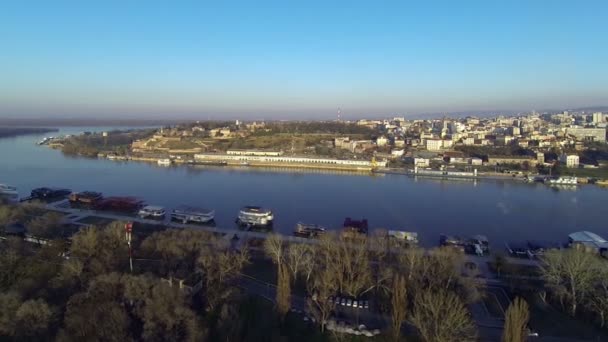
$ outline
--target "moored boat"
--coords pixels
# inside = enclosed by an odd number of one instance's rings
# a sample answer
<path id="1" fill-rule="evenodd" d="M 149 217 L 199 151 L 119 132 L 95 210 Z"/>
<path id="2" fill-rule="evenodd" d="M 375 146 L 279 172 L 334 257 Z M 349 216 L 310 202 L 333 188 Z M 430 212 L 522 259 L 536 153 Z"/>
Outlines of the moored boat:
<path id="1" fill-rule="evenodd" d="M 124 212 L 136 212 L 140 210 L 143 206 L 144 202 L 134 197 L 120 197 L 115 196 L 111 197 L 107 197 L 96 202 L 95 209 L 104 210 Z"/>
<path id="2" fill-rule="evenodd" d="M 549 179 L 549 184 L 554 185 L 577 185 L 578 181 L 576 177 L 562 176 L 557 178 L 551 179 Z"/>
<path id="3" fill-rule="evenodd" d="M 172 160 L 170 159 L 160 159 L 156 161 L 159 166 L 170 166 L 172 164 Z"/>
<path id="4" fill-rule="evenodd" d="M 83 192 L 74 192 L 69 195 L 69 201 L 73 203 L 90 204 L 95 204 L 103 198 L 102 194 L 98 192 L 89 191 L 85 191 Z"/>
<path id="5" fill-rule="evenodd" d="M 246 206 L 241 208 L 239 212 L 237 217 L 236 222 L 239 226 L 245 227 L 250 226 L 268 226 L 272 225 L 274 218 L 273 214 L 271 210 L 256 206 Z"/>
<path id="6" fill-rule="evenodd" d="M 148 205 L 140 209 L 137 215 L 143 218 L 161 219 L 165 217 L 166 213 L 165 207 Z"/>
<path id="7" fill-rule="evenodd" d="M 18 201 L 19 197 L 19 195 L 16 187 L 7 185 L 8 184 L 0 184 L 0 201 L 6 201 L 10 203 L 13 203 Z"/>
<path id="8" fill-rule="evenodd" d="M 387 234 L 389 238 L 393 239 L 398 242 L 403 242 L 409 244 L 417 244 L 418 242 L 418 234 L 417 232 L 413 232 L 397 230 L 389 230 Z"/>
<path id="9" fill-rule="evenodd" d="M 171 214 L 171 219 L 177 221 L 184 223 L 199 223 L 203 224 L 213 222 L 215 215 L 215 211 L 213 210 L 183 205 L 174 209 Z"/>
<path id="10" fill-rule="evenodd" d="M 366 236 L 368 233 L 368 223 L 367 219 L 357 220 L 352 220 L 349 216 L 344 220 L 342 232 L 341 232 L 343 237 L 354 237 L 360 235 Z"/>
<path id="11" fill-rule="evenodd" d="M 301 237 L 312 238 L 317 237 L 325 233 L 326 229 L 322 226 L 315 224 L 308 224 L 300 222 L 298 222 L 294 231 L 294 235 L 297 236 Z"/>
<path id="12" fill-rule="evenodd" d="M 36 188 L 31 191 L 31 199 L 51 199 L 63 197 L 67 196 L 72 193 L 70 189 L 55 188 L 42 187 L 40 188 Z"/>

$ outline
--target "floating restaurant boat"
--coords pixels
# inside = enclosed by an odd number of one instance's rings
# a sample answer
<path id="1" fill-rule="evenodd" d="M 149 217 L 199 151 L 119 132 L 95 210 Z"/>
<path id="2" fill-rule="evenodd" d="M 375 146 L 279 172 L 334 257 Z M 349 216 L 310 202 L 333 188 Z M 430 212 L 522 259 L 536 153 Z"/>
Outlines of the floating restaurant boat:
<path id="1" fill-rule="evenodd" d="M 388 237 L 400 242 L 404 242 L 410 244 L 417 244 L 418 242 L 418 233 L 414 232 L 395 230 L 389 230 L 387 234 Z"/>
<path id="2" fill-rule="evenodd" d="M 489 241 L 487 237 L 483 235 L 476 235 L 468 239 L 466 247 L 468 253 L 473 253 L 478 255 L 482 255 L 490 253 L 489 245 Z"/>
<path id="3" fill-rule="evenodd" d="M 353 220 L 348 216 L 343 223 L 342 236 L 345 237 L 353 237 L 359 235 L 368 235 L 368 223 L 367 219 L 357 220 Z"/>
<path id="4" fill-rule="evenodd" d="M 73 203 L 88 204 L 94 204 L 101 200 L 103 197 L 102 193 L 97 192 L 89 191 L 83 191 L 85 192 L 81 192 L 77 193 L 75 192 L 69 195 L 69 201 Z"/>
<path id="5" fill-rule="evenodd" d="M 95 209 L 101 210 L 105 210 L 125 212 L 135 212 L 140 210 L 143 206 L 144 202 L 134 197 L 110 197 L 99 200 L 95 205 Z"/>
<path id="6" fill-rule="evenodd" d="M 195 207 L 183 205 L 174 209 L 171 214 L 171 219 L 177 221 L 184 223 L 184 224 L 192 222 L 193 223 L 199 223 L 203 224 L 213 222 L 215 215 L 215 211 L 202 208 Z"/>
<path id="7" fill-rule="evenodd" d="M 247 206 L 240 209 L 236 222 L 240 226 L 244 227 L 251 226 L 268 226 L 272 225 L 274 217 L 271 210 L 256 206 Z"/>
<path id="8" fill-rule="evenodd" d="M 326 229 L 323 227 L 319 225 L 313 224 L 308 224 L 300 222 L 298 222 L 294 231 L 294 235 L 297 236 L 301 237 L 312 238 L 317 237 L 325 233 Z"/>
<path id="9" fill-rule="evenodd" d="M 5 184 L 0 184 L 0 200 L 4 200 L 11 203 L 16 202 L 18 201 L 19 197 L 19 195 L 16 187 L 7 185 Z"/>
<path id="10" fill-rule="evenodd" d="M 63 197 L 70 195 L 72 193 L 70 189 L 54 188 L 43 187 L 39 188 L 31 190 L 31 199 L 51 199 Z"/>
<path id="11" fill-rule="evenodd" d="M 166 212 L 165 208 L 159 206 L 155 206 L 147 205 L 149 206 L 145 206 L 139 210 L 138 215 L 139 216 L 143 218 L 161 219 L 165 217 L 166 213 Z"/>
<path id="12" fill-rule="evenodd" d="M 559 243 L 552 242 L 546 241 L 530 240 L 527 241 L 528 251 L 528 255 L 530 258 L 539 257 L 545 254 L 545 252 L 551 249 L 560 249 L 561 247 Z"/>

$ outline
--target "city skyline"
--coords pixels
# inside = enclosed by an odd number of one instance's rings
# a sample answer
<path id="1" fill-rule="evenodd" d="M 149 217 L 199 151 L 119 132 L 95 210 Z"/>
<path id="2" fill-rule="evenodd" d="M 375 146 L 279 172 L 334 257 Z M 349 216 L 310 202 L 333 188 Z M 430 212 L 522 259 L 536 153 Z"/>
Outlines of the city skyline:
<path id="1" fill-rule="evenodd" d="M 567 2 L 539 1 L 532 3 L 516 1 L 503 4 L 471 1 L 464 3 L 436 2 L 430 5 L 385 3 L 381 6 L 355 2 L 326 4 L 310 2 L 297 8 L 292 4 L 269 3 L 259 4 L 170 5 L 109 2 L 97 5 L 64 2 L 32 5 L 4 4 L 0 16 L 0 33 L 4 46 L 0 61 L 0 117 L 75 117 L 158 118 L 325 119 L 334 118 L 339 107 L 346 118 L 398 114 L 408 116 L 430 113 L 521 111 L 571 108 L 608 105 L 608 97 L 603 84 L 608 75 L 604 62 L 608 56 L 608 33 L 601 19 L 608 5 L 599 1 L 589 2 L 582 6 Z"/>

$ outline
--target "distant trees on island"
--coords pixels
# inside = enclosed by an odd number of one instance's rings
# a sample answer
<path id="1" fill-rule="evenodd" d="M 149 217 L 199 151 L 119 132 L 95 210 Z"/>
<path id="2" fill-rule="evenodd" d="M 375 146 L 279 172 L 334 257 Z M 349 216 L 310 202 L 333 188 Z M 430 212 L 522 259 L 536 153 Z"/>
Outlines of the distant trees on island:
<path id="1" fill-rule="evenodd" d="M 51 128 L 45 128 L 23 127 L 0 127 L 0 138 L 14 137 L 22 135 L 37 134 L 47 133 L 52 132 L 57 132 L 59 129 Z"/>

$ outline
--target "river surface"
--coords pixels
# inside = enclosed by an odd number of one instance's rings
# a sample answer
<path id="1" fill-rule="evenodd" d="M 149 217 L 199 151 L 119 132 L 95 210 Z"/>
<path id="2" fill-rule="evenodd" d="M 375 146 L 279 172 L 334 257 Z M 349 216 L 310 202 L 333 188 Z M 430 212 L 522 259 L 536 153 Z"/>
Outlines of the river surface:
<path id="1" fill-rule="evenodd" d="M 508 241 L 539 240 L 565 242 L 569 233 L 580 230 L 589 230 L 608 238 L 608 225 L 606 213 L 608 209 L 608 190 L 593 186 L 581 186 L 576 189 L 559 189 L 540 184 L 527 184 L 510 181 L 480 180 L 442 180 L 426 178 L 413 178 L 401 175 L 370 175 L 364 174 L 246 168 L 173 166 L 165 167 L 139 162 L 127 162 L 69 157 L 47 147 L 34 145 L 46 134 L 0 139 L 0 182 L 16 186 L 22 196 L 28 196 L 32 188 L 44 186 L 65 187 L 78 191 L 87 190 L 100 191 L 107 195 L 131 195 L 144 199 L 148 204 L 161 205 L 169 208 L 184 204 L 215 209 L 218 227 L 232 227 L 239 208 L 246 205 L 258 205 L 271 208 L 275 215 L 275 231 L 290 234 L 298 221 L 321 224 L 329 228 L 340 228 L 345 217 L 356 219 L 367 218 L 371 228 L 399 229 L 418 232 L 422 245 L 435 246 L 441 233 L 465 236 L 485 234 L 496 249 Z M 61 128 L 60 134 L 71 134 L 86 131 L 103 131 L 111 128 L 72 128 Z"/>

